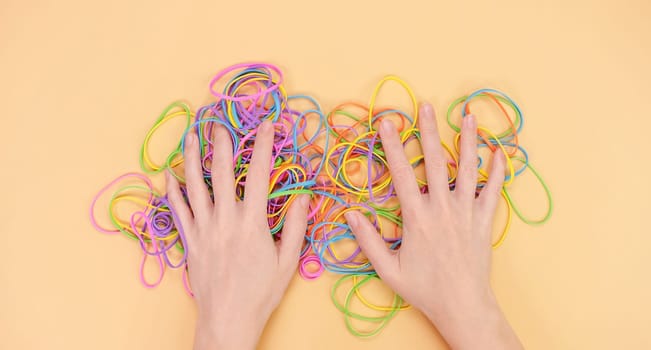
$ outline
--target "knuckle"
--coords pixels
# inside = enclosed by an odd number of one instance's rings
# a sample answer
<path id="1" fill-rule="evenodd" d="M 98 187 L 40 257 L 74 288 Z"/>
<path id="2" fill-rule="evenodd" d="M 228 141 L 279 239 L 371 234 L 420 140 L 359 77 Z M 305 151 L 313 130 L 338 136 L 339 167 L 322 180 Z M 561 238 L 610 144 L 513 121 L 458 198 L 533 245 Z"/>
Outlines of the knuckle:
<path id="1" fill-rule="evenodd" d="M 426 121 L 428 122 L 423 122 L 420 126 L 420 130 L 422 134 L 433 134 L 437 133 L 438 130 L 436 125 L 435 123 L 431 121 Z"/>
<path id="2" fill-rule="evenodd" d="M 485 196 L 491 197 L 493 198 L 499 196 L 501 187 L 500 184 L 491 183 L 484 187 L 485 188 L 481 191 L 483 192 Z"/>
<path id="3" fill-rule="evenodd" d="M 430 162 L 429 167 L 434 170 L 439 170 L 446 169 L 447 165 L 447 161 L 444 157 L 439 155 L 435 155 L 430 158 Z"/>
<path id="4" fill-rule="evenodd" d="M 394 179 L 394 180 L 403 181 L 407 180 L 411 177 L 413 173 L 413 170 L 410 165 L 402 164 L 398 165 L 391 168 L 391 172 Z"/>
<path id="5" fill-rule="evenodd" d="M 422 213 L 427 211 L 424 203 L 419 199 L 409 201 L 408 205 L 406 204 L 400 206 L 400 210 L 404 218 L 405 216 L 409 217 L 409 223 L 419 225 L 424 220 Z"/>
<path id="6" fill-rule="evenodd" d="M 167 197 L 170 202 L 174 204 L 179 200 L 179 195 L 178 193 L 172 185 L 168 185 L 167 192 Z"/>
<path id="7" fill-rule="evenodd" d="M 476 178 L 477 176 L 477 171 L 476 167 L 469 165 L 471 164 L 465 163 L 466 164 L 461 163 L 459 167 L 459 174 L 467 178 Z"/>

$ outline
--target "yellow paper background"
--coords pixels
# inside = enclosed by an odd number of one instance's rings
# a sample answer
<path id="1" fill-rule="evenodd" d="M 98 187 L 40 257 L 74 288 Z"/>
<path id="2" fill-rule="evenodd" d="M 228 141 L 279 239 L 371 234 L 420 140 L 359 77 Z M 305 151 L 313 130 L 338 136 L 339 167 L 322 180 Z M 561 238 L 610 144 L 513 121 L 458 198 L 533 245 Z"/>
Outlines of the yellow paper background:
<path id="1" fill-rule="evenodd" d="M 158 290 L 145 290 L 137 280 L 138 247 L 131 241 L 94 232 L 86 216 L 93 193 L 115 176 L 138 169 L 137 152 L 144 135 L 166 103 L 183 97 L 197 106 L 208 101 L 207 82 L 223 66 L 242 61 L 261 60 L 278 64 L 284 69 L 288 91 L 312 94 L 328 109 L 348 98 L 366 102 L 374 85 L 386 73 L 405 77 L 421 99 L 431 100 L 441 116 L 452 99 L 479 87 L 494 87 L 507 92 L 521 105 L 526 117 L 522 141 L 553 191 L 557 207 L 551 221 L 543 227 L 529 227 L 516 220 L 504 246 L 494 253 L 493 276 L 495 291 L 511 323 L 528 349 L 639 349 L 651 347 L 651 231 L 648 226 L 651 192 L 648 185 L 651 76 L 651 3 L 643 0 L 605 1 L 344 1 L 81 1 L 3 0 L 0 4 L 0 80 L 2 165 L 0 171 L 0 349 L 181 349 L 191 347 L 195 313 L 193 302 L 182 292 L 179 273 L 169 273 Z M 332 276 L 311 282 L 295 279 L 264 333 L 260 349 L 426 349 L 446 347 L 432 327 L 414 310 L 400 313 L 379 336 L 361 341 L 347 333 L 341 316 L 328 299 Z M 540 214 L 542 194 L 533 181 L 523 181 L 514 191 L 524 210 Z"/>

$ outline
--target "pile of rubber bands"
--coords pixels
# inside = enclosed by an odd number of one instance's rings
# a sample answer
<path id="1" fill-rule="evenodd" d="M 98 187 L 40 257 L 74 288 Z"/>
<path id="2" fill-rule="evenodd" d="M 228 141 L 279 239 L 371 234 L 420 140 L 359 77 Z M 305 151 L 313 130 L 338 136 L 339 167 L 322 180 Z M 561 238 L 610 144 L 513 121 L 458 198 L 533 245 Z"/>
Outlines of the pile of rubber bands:
<path id="1" fill-rule="evenodd" d="M 183 184 L 183 144 L 188 131 L 196 131 L 200 141 L 204 179 L 212 194 L 210 165 L 213 153 L 212 132 L 216 124 L 224 125 L 230 132 L 233 142 L 233 158 L 237 197 L 243 198 L 245 181 L 258 125 L 264 120 L 272 120 L 275 126 L 274 165 L 270 177 L 268 205 L 268 220 L 271 234 L 275 236 L 281 231 L 289 205 L 297 194 L 311 194 L 308 227 L 299 265 L 299 274 L 306 279 L 317 279 L 325 270 L 342 275 L 331 289 L 332 302 L 344 314 L 347 327 L 352 334 L 362 337 L 375 335 L 400 311 L 410 307 L 396 294 L 388 305 L 371 302 L 362 293 L 361 288 L 379 278 L 361 251 L 344 217 L 347 210 L 361 210 L 374 224 L 389 247 L 396 250 L 400 246 L 402 221 L 398 202 L 376 127 L 383 117 L 395 121 L 405 147 L 420 141 L 417 100 L 407 84 L 395 76 L 388 76 L 379 82 L 368 104 L 345 102 L 326 114 L 314 98 L 303 95 L 288 95 L 283 85 L 283 73 L 274 65 L 261 63 L 235 64 L 219 72 L 210 82 L 210 91 L 214 97 L 214 101 L 195 110 L 184 102 L 174 102 L 165 108 L 145 137 L 140 152 L 141 173 L 128 173 L 117 178 L 101 189 L 92 202 L 90 210 L 91 222 L 98 231 L 109 234 L 120 233 L 138 243 L 143 253 L 140 271 L 141 282 L 150 289 L 160 284 L 166 269 L 182 269 L 185 290 L 191 295 L 187 274 L 187 253 L 183 228 L 175 226 L 175 213 L 170 207 L 165 194 L 157 192 L 148 176 L 168 171 Z M 442 143 L 447 152 L 450 190 L 454 188 L 458 161 L 460 129 L 452 117 L 456 110 L 460 118 L 470 113 L 472 101 L 483 99 L 495 105 L 498 118 L 503 118 L 509 126 L 505 131 L 493 132 L 481 125 L 478 129 L 477 145 L 507 154 L 507 170 L 502 196 L 507 207 L 506 224 L 493 245 L 495 249 L 505 241 L 514 213 L 527 224 L 541 224 L 548 220 L 552 211 L 552 198 L 544 181 L 530 163 L 529 156 L 518 140 L 523 126 L 523 115 L 517 104 L 501 91 L 482 89 L 453 101 L 447 112 L 447 123 L 456 132 L 452 147 Z M 540 219 L 526 218 L 507 191 L 513 180 L 528 170 L 539 180 L 546 193 L 547 211 Z M 162 164 L 155 164 L 150 154 L 150 140 L 162 125 L 177 117 L 184 121 L 183 134 Z M 396 82 L 404 88 L 412 104 L 410 112 L 376 105 L 377 97 L 384 84 L 390 81 Z M 107 214 L 111 227 L 102 226 L 95 217 L 100 196 L 108 198 Z M 152 258 L 158 266 L 158 276 L 152 281 L 145 279 L 145 264 Z M 476 191 L 480 192 L 489 177 L 481 156 L 478 167 L 479 179 Z M 423 163 L 422 153 L 409 158 L 414 169 Z M 418 179 L 422 192 L 427 192 L 427 181 Z M 479 122 L 496 116 L 475 114 Z M 340 291 L 346 287 L 343 299 Z"/>

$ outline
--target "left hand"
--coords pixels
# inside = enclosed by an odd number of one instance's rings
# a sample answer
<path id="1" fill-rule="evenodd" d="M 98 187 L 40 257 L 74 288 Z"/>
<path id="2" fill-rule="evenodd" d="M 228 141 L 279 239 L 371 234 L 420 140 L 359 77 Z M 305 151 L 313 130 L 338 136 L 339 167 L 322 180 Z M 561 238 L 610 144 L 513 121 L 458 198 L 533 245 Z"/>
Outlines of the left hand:
<path id="1" fill-rule="evenodd" d="M 306 195 L 297 196 L 288 210 L 280 244 L 276 244 L 271 236 L 267 218 L 267 202 L 274 133 L 273 126 L 269 120 L 259 126 L 251 162 L 246 180 L 245 197 L 243 201 L 236 200 L 233 166 L 233 153 L 230 133 L 222 125 L 216 126 L 214 134 L 214 153 L 212 161 L 212 182 L 214 193 L 213 203 L 203 179 L 198 138 L 193 131 L 186 136 L 185 151 L 187 192 L 190 208 L 183 200 L 178 181 L 167 173 L 167 189 L 170 205 L 176 213 L 185 233 L 188 252 L 188 269 L 190 281 L 198 309 L 198 318 L 195 336 L 195 349 L 254 349 L 269 317 L 279 304 L 295 271 L 307 224 L 307 209 L 310 198 Z"/>

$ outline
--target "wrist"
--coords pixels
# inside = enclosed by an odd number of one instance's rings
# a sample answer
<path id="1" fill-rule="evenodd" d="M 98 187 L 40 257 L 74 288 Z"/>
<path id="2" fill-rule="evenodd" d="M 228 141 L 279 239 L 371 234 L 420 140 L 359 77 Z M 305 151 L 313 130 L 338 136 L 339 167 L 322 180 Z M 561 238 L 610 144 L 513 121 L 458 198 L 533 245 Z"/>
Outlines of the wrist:
<path id="1" fill-rule="evenodd" d="M 490 349 L 494 348 L 511 349 L 517 349 L 521 348 L 520 342 L 508 323 L 491 289 L 489 288 L 483 291 L 466 296 L 459 295 L 444 303 L 439 304 L 440 308 L 425 310 L 425 314 L 436 327 L 443 337 L 453 349 Z"/>
<path id="2" fill-rule="evenodd" d="M 490 317 L 496 313 L 496 310 L 499 310 L 499 306 L 491 288 L 486 288 L 474 289 L 467 292 L 450 293 L 451 295 L 447 298 L 437 300 L 433 300 L 427 305 L 422 310 L 426 317 L 432 322 L 438 325 L 439 322 L 453 321 L 458 319 L 465 320 L 471 318 L 486 317 Z"/>
<path id="3" fill-rule="evenodd" d="M 255 348 L 264 329 L 265 324 L 269 317 L 264 315 L 254 315 L 250 313 L 221 311 L 212 313 L 199 311 L 195 332 L 195 341 L 194 350 L 211 349 L 241 349 L 246 350 Z"/>

